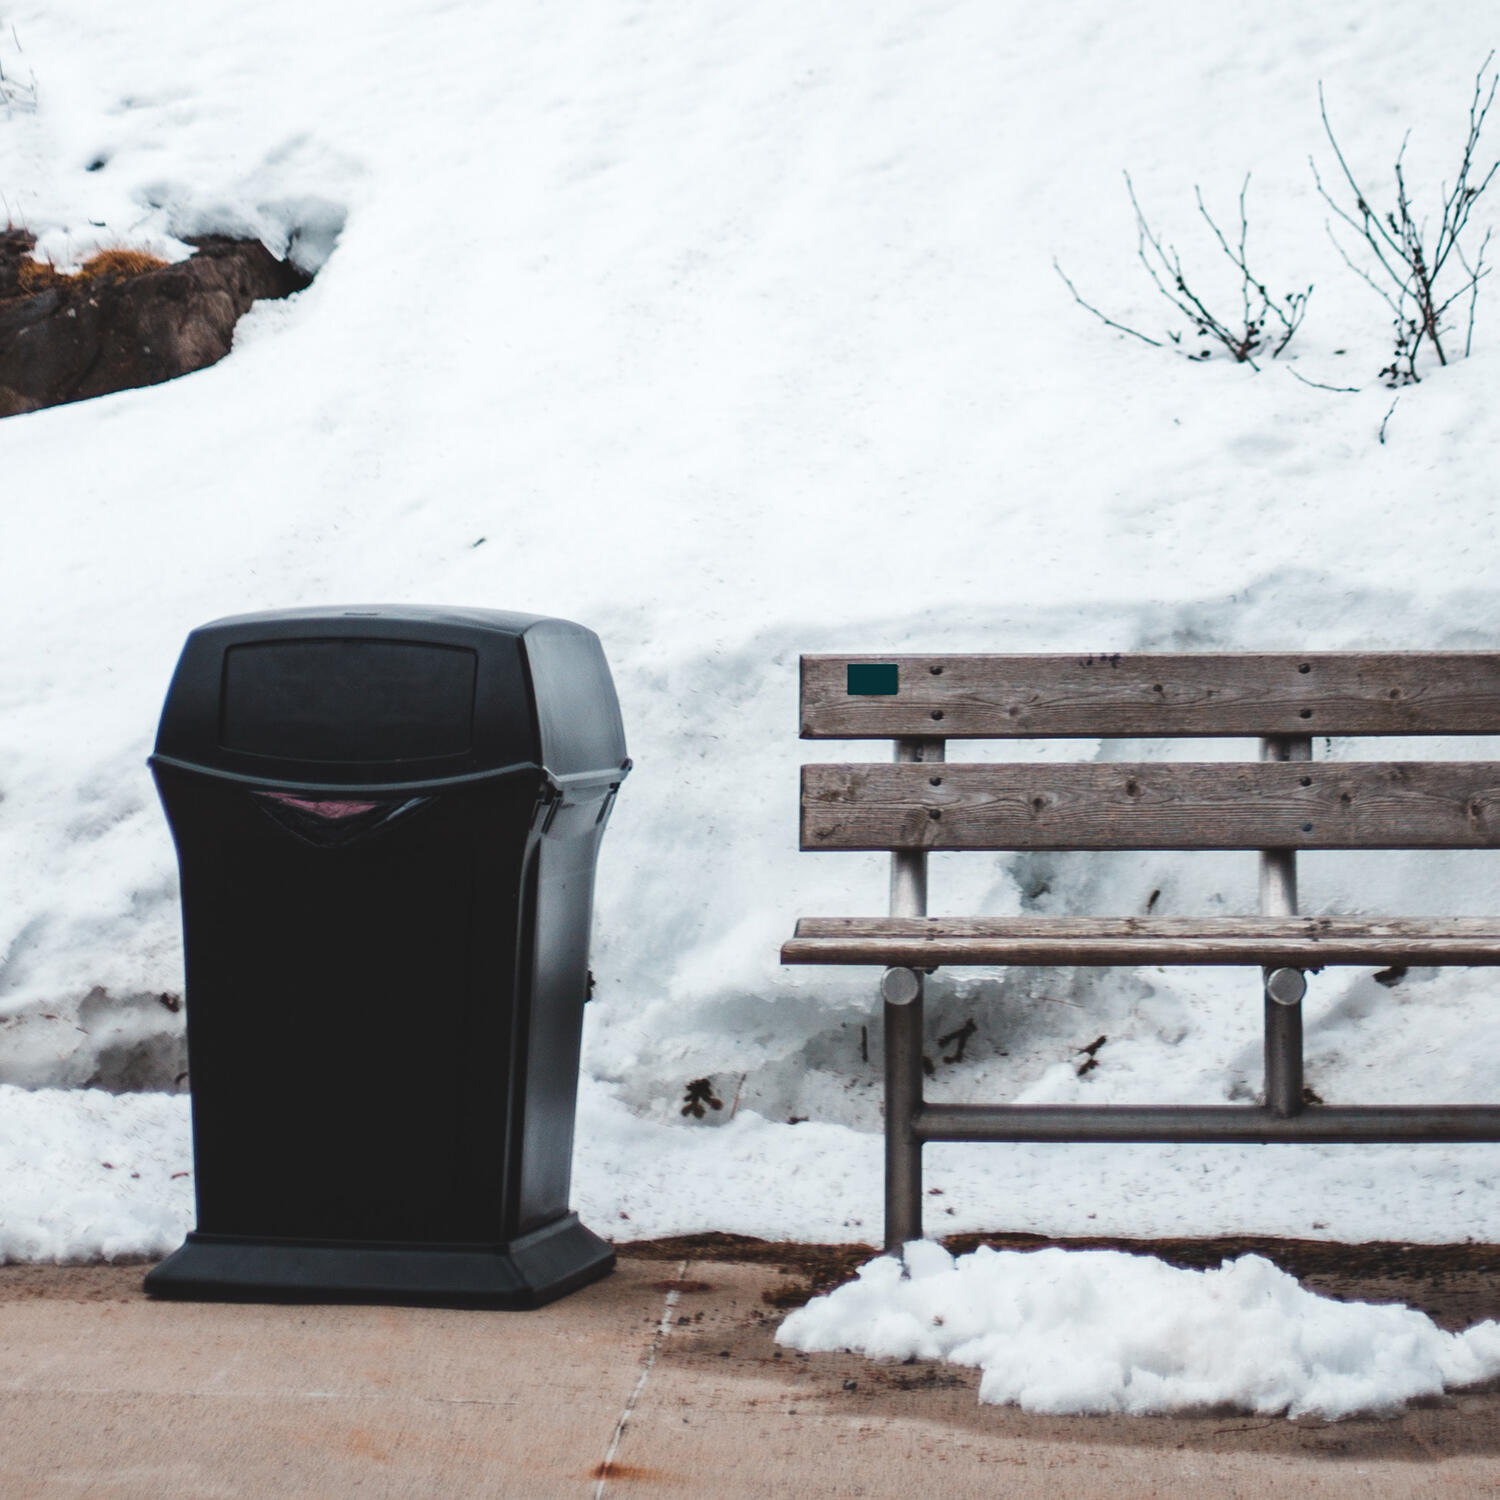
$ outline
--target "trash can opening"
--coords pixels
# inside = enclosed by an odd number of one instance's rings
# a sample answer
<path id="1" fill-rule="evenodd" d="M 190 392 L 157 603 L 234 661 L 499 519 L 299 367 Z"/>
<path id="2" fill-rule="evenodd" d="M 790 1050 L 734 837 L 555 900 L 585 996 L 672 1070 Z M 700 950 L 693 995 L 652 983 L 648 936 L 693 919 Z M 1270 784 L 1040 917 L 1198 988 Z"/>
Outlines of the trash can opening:
<path id="1" fill-rule="evenodd" d="M 305 761 L 390 761 L 463 755 L 472 748 L 477 657 L 474 650 L 437 643 L 338 637 L 234 644 L 225 653 L 219 742 L 224 748 L 258 756 Z"/>
<path id="2" fill-rule="evenodd" d="M 262 793 L 267 799 L 280 805 L 321 819 L 338 820 L 374 811 L 382 805 L 377 802 L 342 800 L 317 800 L 280 793 Z"/>

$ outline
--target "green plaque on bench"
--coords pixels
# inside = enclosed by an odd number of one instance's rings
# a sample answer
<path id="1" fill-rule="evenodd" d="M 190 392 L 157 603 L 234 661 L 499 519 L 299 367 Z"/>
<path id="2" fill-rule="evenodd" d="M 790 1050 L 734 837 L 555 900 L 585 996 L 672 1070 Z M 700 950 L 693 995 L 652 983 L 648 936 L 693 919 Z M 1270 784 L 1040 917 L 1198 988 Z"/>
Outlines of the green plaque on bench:
<path id="1" fill-rule="evenodd" d="M 898 666 L 894 663 L 850 663 L 847 668 L 847 691 L 849 695 L 895 695 L 898 691 Z"/>

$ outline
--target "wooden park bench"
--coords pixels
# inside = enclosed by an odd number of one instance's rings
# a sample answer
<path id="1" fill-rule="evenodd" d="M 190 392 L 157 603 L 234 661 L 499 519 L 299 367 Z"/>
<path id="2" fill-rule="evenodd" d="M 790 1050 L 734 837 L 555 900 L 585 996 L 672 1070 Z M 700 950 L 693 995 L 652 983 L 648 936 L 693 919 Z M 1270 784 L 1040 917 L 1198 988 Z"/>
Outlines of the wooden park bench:
<path id="1" fill-rule="evenodd" d="M 1500 847 L 1500 763 L 1489 761 L 1313 761 L 1315 737 L 1500 735 L 1500 652 L 1284 654 L 804 656 L 801 665 L 802 738 L 895 740 L 895 763 L 806 764 L 802 775 L 801 848 L 892 853 L 889 916 L 802 919 L 781 953 L 785 964 L 883 965 L 887 1247 L 922 1235 L 921 1149 L 927 1141 L 1279 1142 L 1500 1142 L 1500 1106 L 1304 1106 L 1301 1009 L 1306 971 L 1335 966 L 1500 964 L 1500 919 L 1297 916 L 1295 857 L 1300 849 L 1451 849 Z M 923 975 L 951 965 L 1170 965 L 1260 966 L 1266 1031 L 1264 1105 L 1158 1106 L 931 1104 L 922 1099 Z M 1119 850 L 1258 850 L 1261 912 L 1243 917 L 1059 916 L 956 918 L 926 916 L 928 851 Z M 1169 737 L 1258 737 L 1260 761 L 957 764 L 946 759 L 946 741 L 968 739 L 1157 739 Z"/>

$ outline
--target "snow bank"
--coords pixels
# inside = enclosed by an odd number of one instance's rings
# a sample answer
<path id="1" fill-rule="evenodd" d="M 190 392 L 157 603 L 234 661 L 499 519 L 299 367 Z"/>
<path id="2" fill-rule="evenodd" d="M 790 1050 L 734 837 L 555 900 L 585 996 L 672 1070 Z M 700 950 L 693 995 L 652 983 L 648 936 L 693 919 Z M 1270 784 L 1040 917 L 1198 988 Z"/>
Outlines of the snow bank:
<path id="1" fill-rule="evenodd" d="M 192 1223 L 193 1189 L 187 1096 L 152 1093 L 115 1096 L 100 1090 L 26 1090 L 0 1084 L 0 1261 L 62 1261 L 98 1257 L 161 1256 L 178 1247 Z"/>
<path id="2" fill-rule="evenodd" d="M 193 625 L 241 610 L 354 601 L 443 602 L 561 613 L 600 631 L 618 681 L 634 769 L 601 856 L 579 1178 L 599 1216 L 783 1235 L 873 1236 L 881 1059 L 873 971 L 782 970 L 776 949 L 798 915 L 879 914 L 887 881 L 880 857 L 797 852 L 797 764 L 885 751 L 795 739 L 799 651 L 1487 648 L 1500 640 L 1496 291 L 1480 297 L 1473 357 L 1433 371 L 1388 414 L 1386 314 L 1330 247 L 1305 160 L 1321 143 L 1319 79 L 1356 171 L 1382 182 L 1409 124 L 1408 179 L 1425 193 L 1447 172 L 1494 19 L 1490 0 L 1453 0 L 1440 25 L 1395 32 L 1361 1 L 1037 6 L 1017 0 L 617 4 L 404 6 L 208 0 L 153 20 L 90 0 L 15 0 L 0 30 L 6 76 L 37 77 L 37 105 L 0 120 L 0 205 L 64 264 L 121 241 L 174 256 L 188 233 L 250 233 L 322 270 L 305 294 L 251 311 L 223 363 L 186 379 L 0 423 L 0 1083 L 169 1089 L 182 1073 L 181 958 L 174 853 L 143 764 L 176 654 Z M 1500 1239 L 1490 1149 L 1279 1155 L 953 1149 L 930 1154 L 945 1227 L 1140 1231 L 1174 1216 L 1205 1229 L 1351 1235 L 1395 1204 L 1373 1233 Z M 930 988 L 934 1099 L 1243 1101 L 1260 1085 L 1255 971 L 940 973 Z M 1307 1001 L 1308 1081 L 1328 1102 L 1487 1100 L 1500 1031 L 1490 975 L 1414 973 L 1392 989 L 1357 971 L 1325 971 Z M 1171 323 L 1140 271 L 1120 168 L 1192 269 L 1216 260 L 1191 190 L 1228 215 L 1248 170 L 1255 262 L 1275 288 L 1318 287 L 1297 343 L 1265 371 L 1189 361 L 1110 332 L 1075 306 L 1050 259 L 1111 314 L 1157 335 Z M 1253 855 L 936 857 L 933 911 L 1213 914 L 1254 909 Z M 1485 913 L 1500 908 L 1495 858 L 1419 854 L 1303 861 L 1308 911 Z M 1161 747 L 1078 743 L 975 750 L 1031 758 L 1121 758 Z M 607 1095 L 652 1127 L 634 1156 L 590 1100 Z M 699 1122 L 679 1115 L 684 1084 L 707 1074 L 727 1106 Z M 690 1174 L 682 1192 L 644 1191 L 661 1161 Z M 1414 753 L 1484 756 L 1496 747 L 1443 741 Z M 1105 1034 L 1095 1071 L 1077 1077 L 1078 1050 Z M 964 1059 L 937 1043 L 973 1016 Z M 1253 744 L 1221 742 L 1190 754 L 1253 757 Z M 265 996 L 295 1053 L 297 1020 Z M 1319 756 L 1382 751 L 1335 740 Z M 827 1205 L 799 1186 L 824 1170 Z"/>
<path id="3" fill-rule="evenodd" d="M 1500 1147 L 1011 1146 L 953 1145 L 928 1148 L 926 1224 L 933 1235 L 1006 1229 L 1068 1236 L 1185 1237 L 1247 1232 L 1359 1242 L 1399 1236 L 1422 1242 L 1494 1239 L 1494 1193 L 1483 1188 L 1500 1179 Z M 882 1233 L 882 1137 L 837 1123 L 810 1121 L 791 1126 L 742 1108 L 720 1129 L 692 1128 L 635 1113 L 604 1084 L 583 1078 L 573 1168 L 573 1204 L 587 1226 L 617 1242 L 717 1231 L 783 1240 L 878 1244 Z M 185 1095 L 0 1087 L 0 1259 L 84 1259 L 97 1256 L 166 1253 L 193 1225 L 189 1107 Z"/>
<path id="4" fill-rule="evenodd" d="M 982 1369 L 979 1400 L 1047 1413 L 1159 1413 L 1225 1405 L 1264 1414 L 1337 1418 L 1392 1410 L 1411 1400 L 1500 1375 L 1500 1324 L 1490 1320 L 1457 1334 L 1442 1331 L 1426 1315 L 1405 1306 L 1339 1302 L 1315 1295 L 1263 1257 L 1248 1254 L 1207 1272 L 1174 1268 L 1154 1258 L 1109 1251 L 995 1251 L 985 1247 L 956 1259 L 931 1241 L 908 1244 L 901 1259 L 885 1255 L 860 1268 L 858 1279 L 790 1314 L 777 1333 L 777 1342 L 804 1351 L 852 1350 L 879 1359 L 937 1359 Z"/>

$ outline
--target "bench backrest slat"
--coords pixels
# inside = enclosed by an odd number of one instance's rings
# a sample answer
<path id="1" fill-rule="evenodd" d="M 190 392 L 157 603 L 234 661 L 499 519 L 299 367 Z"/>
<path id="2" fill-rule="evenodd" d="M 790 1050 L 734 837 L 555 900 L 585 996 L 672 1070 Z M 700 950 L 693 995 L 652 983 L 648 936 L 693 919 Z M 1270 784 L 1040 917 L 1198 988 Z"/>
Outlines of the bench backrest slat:
<path id="1" fill-rule="evenodd" d="M 1034 655 L 807 655 L 802 657 L 802 738 L 1119 738 L 1304 735 L 1500 734 L 1500 652 Z"/>
<path id="2" fill-rule="evenodd" d="M 1500 848 L 1500 762 L 1154 762 L 1094 764 L 816 764 L 803 766 L 801 848 L 844 850 L 918 849 L 980 850 Z"/>

